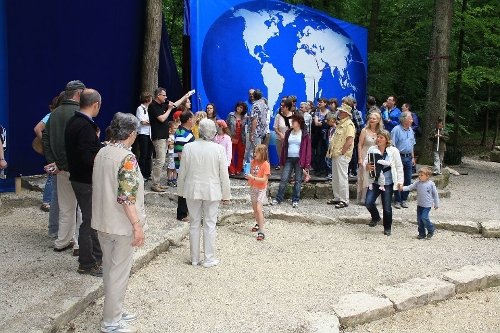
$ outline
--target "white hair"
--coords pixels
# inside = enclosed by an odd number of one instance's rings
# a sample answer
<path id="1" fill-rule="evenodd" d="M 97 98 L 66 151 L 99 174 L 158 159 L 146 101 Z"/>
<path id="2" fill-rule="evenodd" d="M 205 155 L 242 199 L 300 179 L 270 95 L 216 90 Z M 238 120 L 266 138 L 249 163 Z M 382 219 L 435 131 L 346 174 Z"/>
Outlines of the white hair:
<path id="1" fill-rule="evenodd" d="M 207 119 L 202 119 L 199 124 L 198 133 L 199 131 L 199 138 L 203 140 L 210 141 L 213 139 L 216 133 L 216 128 L 215 123 L 213 120 Z"/>

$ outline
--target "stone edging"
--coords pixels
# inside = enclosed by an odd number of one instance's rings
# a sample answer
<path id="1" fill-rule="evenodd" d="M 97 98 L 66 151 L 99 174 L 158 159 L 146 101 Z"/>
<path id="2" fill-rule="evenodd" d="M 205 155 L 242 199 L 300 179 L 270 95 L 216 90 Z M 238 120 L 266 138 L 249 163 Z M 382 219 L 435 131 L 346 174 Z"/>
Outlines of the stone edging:
<path id="1" fill-rule="evenodd" d="M 359 325 L 387 317 L 395 313 L 446 300 L 458 294 L 471 292 L 493 287 L 500 286 L 500 263 L 485 263 L 487 264 L 465 266 L 456 270 L 452 270 L 442 273 L 442 278 L 427 277 L 423 278 L 414 278 L 402 283 L 391 286 L 381 286 L 373 289 L 381 296 L 376 296 L 360 292 L 343 295 L 333 306 L 333 310 L 341 326 L 348 327 Z"/>

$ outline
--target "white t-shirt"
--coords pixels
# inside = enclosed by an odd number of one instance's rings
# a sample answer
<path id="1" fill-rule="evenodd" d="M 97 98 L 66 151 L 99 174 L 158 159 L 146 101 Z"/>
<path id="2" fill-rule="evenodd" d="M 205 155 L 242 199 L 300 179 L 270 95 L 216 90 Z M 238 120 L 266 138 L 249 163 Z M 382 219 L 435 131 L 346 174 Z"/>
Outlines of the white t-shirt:
<path id="1" fill-rule="evenodd" d="M 141 104 L 137 109 L 136 112 L 136 116 L 139 120 L 140 122 L 145 121 L 149 121 L 149 117 L 148 113 L 147 108 L 145 105 Z M 137 133 L 140 134 L 150 135 L 150 130 L 151 126 L 147 125 L 139 124 L 138 128 Z"/>

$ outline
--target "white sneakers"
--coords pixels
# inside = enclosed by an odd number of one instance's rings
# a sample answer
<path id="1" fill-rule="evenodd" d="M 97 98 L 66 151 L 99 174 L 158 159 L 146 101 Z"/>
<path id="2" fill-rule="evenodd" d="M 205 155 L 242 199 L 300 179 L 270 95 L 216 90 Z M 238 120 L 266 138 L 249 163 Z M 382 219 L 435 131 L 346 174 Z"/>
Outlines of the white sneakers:
<path id="1" fill-rule="evenodd" d="M 203 267 L 208 268 L 215 266 L 217 266 L 219 264 L 219 260 L 215 259 L 209 262 L 205 262 L 203 263 Z"/>
<path id="2" fill-rule="evenodd" d="M 121 333 L 134 333 L 138 331 L 133 327 L 127 325 L 127 323 L 133 321 L 137 319 L 136 315 L 132 313 L 128 313 L 124 311 L 123 313 L 122 311 L 122 319 L 117 323 L 108 323 L 104 322 L 102 327 L 101 328 L 101 332 L 108 333 L 112 332 Z"/>
<path id="3" fill-rule="evenodd" d="M 106 333 L 136 333 L 137 331 L 134 327 L 130 326 L 128 326 L 126 322 L 122 320 L 121 320 L 117 323 L 108 323 L 104 322 L 104 324 L 101 328 L 101 332 Z"/>

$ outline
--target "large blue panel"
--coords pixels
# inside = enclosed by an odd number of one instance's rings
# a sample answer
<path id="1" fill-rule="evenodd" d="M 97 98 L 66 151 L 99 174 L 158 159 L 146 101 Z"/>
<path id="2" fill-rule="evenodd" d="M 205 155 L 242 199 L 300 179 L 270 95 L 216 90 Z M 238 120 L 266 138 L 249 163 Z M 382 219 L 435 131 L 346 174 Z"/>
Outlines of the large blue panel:
<path id="1" fill-rule="evenodd" d="M 191 0 L 191 32 L 192 84 L 202 101 L 202 105 L 212 102 L 216 104 L 218 114 L 223 119 L 232 111 L 236 102 L 247 99 L 248 88 L 258 88 L 262 90 L 273 113 L 271 128 L 282 97 L 288 95 L 296 95 L 299 101 L 315 100 L 320 97 L 341 99 L 344 95 L 356 98 L 360 107 L 364 109 L 366 92 L 367 58 L 367 29 L 329 17 L 324 13 L 302 6 L 295 6 L 278 1 L 270 0 L 245 1 L 241 0 Z"/>
<path id="2" fill-rule="evenodd" d="M 0 89 L 2 93 L 8 91 L 9 134 L 10 142 L 9 176 L 37 174 L 43 172 L 44 158 L 32 150 L 31 145 L 34 135 L 33 128 L 48 111 L 48 107 L 53 97 L 63 90 L 68 81 L 78 79 L 83 81 L 87 87 L 97 89 L 102 95 L 103 105 L 96 121 L 103 135 L 114 113 L 119 112 L 135 112 L 140 92 L 145 18 L 145 0 L 125 1 L 120 2 L 95 0 L 81 1 L 54 0 L 48 1 L 35 1 L 17 0 L 6 1 L 7 27 L 8 79 L 7 89 Z M 0 104 L 5 100 L 0 97 Z"/>

